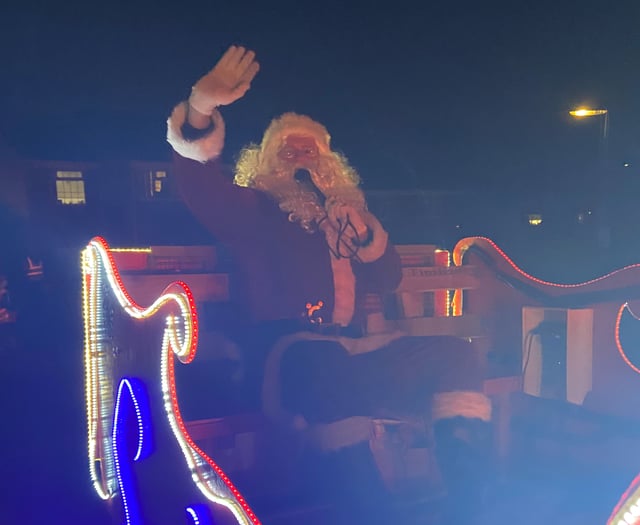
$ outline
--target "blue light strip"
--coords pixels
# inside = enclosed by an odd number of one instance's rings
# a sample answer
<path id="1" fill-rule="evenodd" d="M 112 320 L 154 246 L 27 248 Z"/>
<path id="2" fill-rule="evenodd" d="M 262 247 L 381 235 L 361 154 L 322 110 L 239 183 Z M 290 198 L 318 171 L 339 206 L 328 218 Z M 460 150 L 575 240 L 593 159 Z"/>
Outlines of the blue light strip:
<path id="1" fill-rule="evenodd" d="M 133 378 L 123 378 L 119 383 L 113 419 L 112 447 L 117 478 L 121 496 L 126 525 L 142 525 L 140 505 L 134 491 L 135 483 L 132 463 L 144 459 L 150 455 L 152 450 L 151 433 L 147 432 L 151 418 L 144 385 L 141 381 Z M 134 413 L 137 430 L 136 451 L 131 450 L 131 440 L 130 435 L 131 429 L 130 420 Z"/>
<path id="2" fill-rule="evenodd" d="M 194 504 L 186 507 L 186 511 L 190 519 L 189 525 L 214 525 L 210 517 L 210 510 L 208 506 L 203 504 Z"/>
<path id="3" fill-rule="evenodd" d="M 190 516 L 194 525 L 201 525 L 199 518 L 196 511 L 192 508 L 187 506 L 186 510 L 187 512 Z"/>

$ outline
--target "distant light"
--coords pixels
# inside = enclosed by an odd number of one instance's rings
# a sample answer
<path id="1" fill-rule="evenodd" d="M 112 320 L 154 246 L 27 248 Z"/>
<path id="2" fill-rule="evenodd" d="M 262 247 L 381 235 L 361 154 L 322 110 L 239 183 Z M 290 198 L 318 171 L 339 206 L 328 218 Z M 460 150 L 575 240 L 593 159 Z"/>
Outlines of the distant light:
<path id="1" fill-rule="evenodd" d="M 461 229 L 462 226 L 459 224 L 457 224 L 456 227 L 456 229 Z"/>
<path id="2" fill-rule="evenodd" d="M 569 112 L 572 116 L 580 118 L 583 117 L 593 116 L 606 114 L 609 110 L 603 109 L 578 108 Z"/>
<path id="3" fill-rule="evenodd" d="M 631 166 L 631 164 L 627 162 L 625 162 L 624 164 L 623 162 L 623 167 L 625 167 L 626 168 Z"/>
<path id="4" fill-rule="evenodd" d="M 542 224 L 543 220 L 542 221 L 542 216 L 538 214 L 529 214 L 528 219 L 529 224 L 533 226 L 538 226 Z"/>
<path id="5" fill-rule="evenodd" d="M 586 209 L 586 210 L 578 212 L 576 217 L 578 222 L 582 224 L 586 222 L 591 215 L 593 214 L 592 210 L 588 209 Z"/>

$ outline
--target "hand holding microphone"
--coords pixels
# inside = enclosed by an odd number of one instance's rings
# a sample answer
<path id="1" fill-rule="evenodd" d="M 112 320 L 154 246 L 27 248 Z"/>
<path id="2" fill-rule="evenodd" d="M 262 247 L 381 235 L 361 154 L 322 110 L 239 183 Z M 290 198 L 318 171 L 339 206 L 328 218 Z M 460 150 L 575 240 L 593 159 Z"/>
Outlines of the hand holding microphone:
<path id="1" fill-rule="evenodd" d="M 372 229 L 371 219 L 375 220 L 372 215 L 364 210 L 359 210 L 352 206 L 338 202 L 334 199 L 330 199 L 325 206 L 327 214 L 319 227 L 324 231 L 330 247 L 335 256 L 347 258 L 357 257 L 360 249 L 369 245 L 372 239 Z"/>

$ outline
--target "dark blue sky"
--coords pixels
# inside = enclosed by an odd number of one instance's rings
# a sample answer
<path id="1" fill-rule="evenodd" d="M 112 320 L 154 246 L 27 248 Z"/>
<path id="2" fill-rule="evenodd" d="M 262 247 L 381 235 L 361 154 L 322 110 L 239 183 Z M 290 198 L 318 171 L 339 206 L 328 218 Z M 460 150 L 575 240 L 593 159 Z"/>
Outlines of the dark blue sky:
<path id="1" fill-rule="evenodd" d="M 638 158 L 640 102 L 640 3 L 634 0 L 590 1 L 561 0 L 530 2 L 422 2 L 388 2 L 372 8 L 372 3 L 310 2 L 160 2 L 100 3 L 71 1 L 29 3 L 4 9 L 0 45 L 3 63 L 0 87 L 1 130 L 8 142 L 26 155 L 51 159 L 166 158 L 169 151 L 164 141 L 164 121 L 174 103 L 187 95 L 191 83 L 212 66 L 229 43 L 240 43 L 256 50 L 262 69 L 247 97 L 227 110 L 229 159 L 244 142 L 258 139 L 271 118 L 288 109 L 308 114 L 326 124 L 334 138 L 334 145 L 346 153 L 370 187 L 513 187 L 555 185 L 566 190 L 596 163 L 600 128 L 597 119 L 576 123 L 567 116 L 567 109 L 584 102 L 608 107 L 611 118 L 610 151 L 615 162 Z"/>

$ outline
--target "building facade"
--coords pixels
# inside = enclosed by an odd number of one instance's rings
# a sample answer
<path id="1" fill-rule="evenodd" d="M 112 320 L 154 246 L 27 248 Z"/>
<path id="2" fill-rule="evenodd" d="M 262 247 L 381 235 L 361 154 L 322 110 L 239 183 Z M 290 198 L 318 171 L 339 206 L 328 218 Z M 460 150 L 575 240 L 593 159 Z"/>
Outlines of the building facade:
<path id="1" fill-rule="evenodd" d="M 560 192 L 520 193 L 492 188 L 471 191 L 383 190 L 367 191 L 369 207 L 381 220 L 397 244 L 434 244 L 451 249 L 460 238 L 479 235 L 492 238 L 509 254 L 532 273 L 551 279 L 574 280 L 640 260 L 640 252 L 630 240 L 636 235 L 640 217 L 637 206 L 628 204 L 634 181 L 628 181 L 627 186 L 617 188 L 609 204 L 609 243 L 604 245 L 598 237 L 595 209 L 579 190 L 574 193 Z M 171 162 L 135 162 L 89 163 L 24 160 L 5 155 L 0 161 L 0 209 L 5 246 L 20 246 L 35 257 L 45 252 L 65 250 L 77 254 L 93 235 L 104 236 L 112 246 L 162 245 L 200 245 L 216 242 L 192 216 L 178 197 L 174 183 Z"/>

